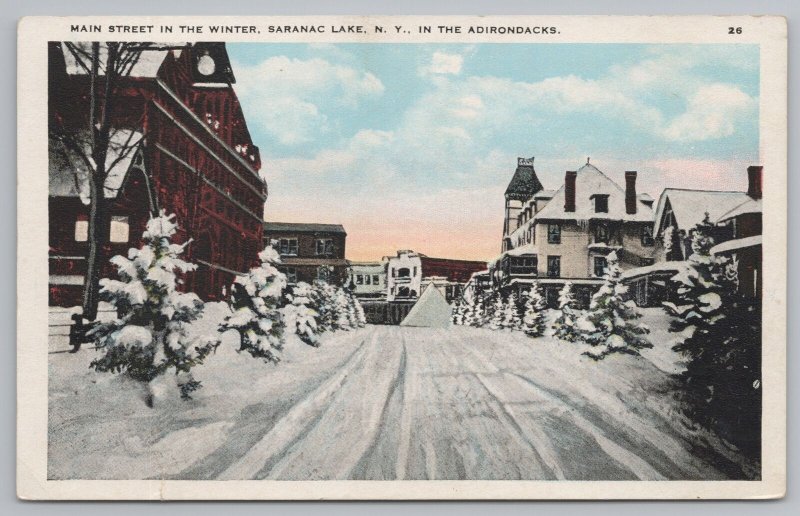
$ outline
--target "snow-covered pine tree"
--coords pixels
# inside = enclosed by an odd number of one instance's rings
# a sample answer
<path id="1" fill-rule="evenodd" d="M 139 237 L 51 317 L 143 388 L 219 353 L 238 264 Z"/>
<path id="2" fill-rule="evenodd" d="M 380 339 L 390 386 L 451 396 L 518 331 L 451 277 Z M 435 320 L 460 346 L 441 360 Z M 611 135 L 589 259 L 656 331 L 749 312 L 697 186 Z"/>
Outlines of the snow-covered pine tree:
<path id="1" fill-rule="evenodd" d="M 545 329 L 545 312 L 546 304 L 539 284 L 535 283 L 531 288 L 527 295 L 522 322 L 522 329 L 528 336 L 533 337 L 543 336 Z"/>
<path id="2" fill-rule="evenodd" d="M 553 323 L 552 327 L 554 331 L 553 335 L 562 340 L 573 342 L 579 338 L 579 332 L 576 327 L 578 316 L 575 312 L 574 305 L 575 303 L 572 291 L 572 283 L 567 281 L 559 293 L 559 304 L 560 314 Z"/>
<path id="3" fill-rule="evenodd" d="M 231 290 L 230 305 L 233 312 L 223 320 L 219 327 L 220 332 L 235 330 L 240 334 L 240 345 L 239 352 L 245 351 L 255 358 L 259 358 L 267 362 L 278 363 L 280 359 L 276 352 L 283 348 L 285 323 L 280 309 L 284 302 L 284 291 L 287 285 L 286 276 L 275 267 L 280 263 L 280 254 L 270 245 L 258 254 L 262 265 L 251 269 L 246 275 L 238 276 L 234 282 Z"/>
<path id="4" fill-rule="evenodd" d="M 316 310 L 319 315 L 317 319 L 318 327 L 319 331 L 333 331 L 337 328 L 335 324 L 338 318 L 336 310 L 337 306 L 335 298 L 335 288 L 324 281 L 315 281 L 313 286 L 312 297 L 315 303 Z"/>
<path id="5" fill-rule="evenodd" d="M 341 330 L 348 330 L 358 326 L 355 322 L 355 315 L 351 307 L 348 296 L 343 289 L 334 287 L 334 301 L 336 320 L 335 318 L 334 327 Z"/>
<path id="6" fill-rule="evenodd" d="M 498 291 L 493 294 L 494 299 L 491 305 L 491 315 L 489 321 L 489 328 L 493 330 L 500 330 L 505 328 L 504 321 L 504 313 L 505 305 L 502 296 Z"/>
<path id="7" fill-rule="evenodd" d="M 639 355 L 639 350 L 645 348 L 651 348 L 652 344 L 641 335 L 649 333 L 649 329 L 642 324 L 633 321 L 642 318 L 633 301 L 625 301 L 624 297 L 627 292 L 627 286 L 623 285 L 620 279 L 622 271 L 619 266 L 616 252 L 611 252 L 607 258 L 607 267 L 603 285 L 599 289 L 592 298 L 586 320 L 592 330 L 582 335 L 583 339 L 589 344 L 596 347 L 597 351 L 588 351 L 584 354 L 595 360 L 600 360 L 613 353 L 622 353 L 634 355 Z"/>
<path id="8" fill-rule="evenodd" d="M 137 381 L 147 384 L 148 390 L 146 402 L 151 407 L 153 403 L 153 393 L 150 382 L 169 371 L 174 370 L 182 398 L 190 399 L 190 394 L 200 387 L 200 382 L 193 379 L 190 370 L 202 362 L 219 345 L 217 335 L 189 338 L 187 329 L 190 323 L 201 316 L 205 304 L 193 293 L 182 293 L 175 290 L 180 281 L 177 275 L 196 269 L 195 265 L 184 261 L 179 257 L 188 243 L 182 244 L 170 243 L 178 228 L 174 221 L 175 215 L 166 216 L 163 210 L 159 216 L 150 219 L 142 236 L 144 244 L 140 249 L 130 248 L 127 258 L 120 255 L 112 257 L 110 261 L 117 269 L 120 280 L 100 279 L 101 298 L 116 306 L 117 318 L 112 321 L 101 323 L 89 332 L 102 356 L 93 360 L 89 366 L 100 372 L 123 373 Z"/>
<path id="9" fill-rule="evenodd" d="M 510 330 L 522 330 L 522 322 L 519 311 L 517 296 L 515 292 L 509 293 L 509 295 L 503 308 L 503 327 Z"/>
<path id="10" fill-rule="evenodd" d="M 687 414 L 694 420 L 712 429 L 719 435 L 737 446 L 749 456 L 759 458 L 761 442 L 761 373 L 761 313 L 759 300 L 746 298 L 738 294 L 738 265 L 731 258 L 711 254 L 714 227 L 706 213 L 706 218 L 690 232 L 692 253 L 688 259 L 689 268 L 671 279 L 677 284 L 678 303 L 663 303 L 668 312 L 675 317 L 670 328 L 680 339 L 673 349 L 683 354 L 686 359 L 686 369 L 680 376 L 682 384 L 681 398 L 685 401 Z"/>
<path id="11" fill-rule="evenodd" d="M 318 312 L 314 309 L 313 290 L 312 286 L 304 282 L 299 282 L 293 288 L 291 294 L 286 297 L 291 302 L 282 308 L 283 316 L 287 329 L 296 333 L 303 342 L 315 347 L 319 347 L 319 339 L 318 335 L 319 331 L 317 320 L 319 316 Z"/>
<path id="12" fill-rule="evenodd" d="M 362 328 L 366 326 L 367 322 L 366 316 L 363 307 L 360 302 L 358 298 L 351 293 L 351 298 L 355 308 L 357 327 Z"/>
<path id="13" fill-rule="evenodd" d="M 454 325 L 459 325 L 459 314 L 460 300 L 455 300 L 450 304 L 451 316 L 451 323 Z"/>
<path id="14" fill-rule="evenodd" d="M 474 326 L 475 316 L 476 303 L 477 295 L 474 295 L 462 301 L 462 325 L 469 326 Z"/>

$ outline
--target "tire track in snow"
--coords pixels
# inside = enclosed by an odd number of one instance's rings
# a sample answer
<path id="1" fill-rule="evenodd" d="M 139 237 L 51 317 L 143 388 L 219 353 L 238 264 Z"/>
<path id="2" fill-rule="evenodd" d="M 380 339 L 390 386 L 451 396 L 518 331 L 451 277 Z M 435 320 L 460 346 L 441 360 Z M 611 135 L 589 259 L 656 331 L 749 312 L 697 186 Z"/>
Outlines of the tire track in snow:
<path id="1" fill-rule="evenodd" d="M 401 374 L 402 348 L 383 338 L 379 332 L 374 332 L 365 346 L 367 350 L 363 361 L 330 399 L 327 408 L 307 429 L 303 436 L 285 450 L 280 459 L 272 468 L 262 470 L 266 478 L 277 479 L 345 479 L 353 475 L 362 458 L 376 442 L 383 428 L 381 424 L 393 390 L 397 385 Z M 330 436 L 335 436 L 333 443 Z"/>
<path id="2" fill-rule="evenodd" d="M 350 374 L 356 370 L 363 362 L 367 351 L 366 338 L 340 371 L 334 375 L 293 407 L 242 457 L 231 465 L 219 475 L 218 480 L 239 480 L 252 479 L 257 472 L 261 470 L 268 461 L 292 445 L 322 414 L 329 406 L 325 402 L 335 394 Z"/>
<path id="3" fill-rule="evenodd" d="M 515 432 L 529 445 L 531 449 L 545 466 L 550 469 L 550 472 L 555 479 L 562 480 L 566 478 L 564 472 L 559 464 L 560 460 L 557 452 L 551 443 L 550 439 L 535 421 L 521 421 L 510 406 L 497 394 L 490 384 L 489 376 L 494 377 L 502 377 L 501 370 L 487 357 L 472 347 L 466 345 L 460 340 L 453 340 L 463 353 L 472 357 L 475 364 L 475 376 L 489 395 L 498 405 L 502 411 L 500 415 L 509 429 Z M 476 366 L 480 365 L 489 370 L 489 374 L 484 374 L 477 372 L 480 368 Z"/>
<path id="4" fill-rule="evenodd" d="M 556 405 L 561 404 L 569 409 L 566 413 L 570 415 L 577 427 L 591 436 L 608 456 L 627 468 L 641 480 L 666 480 L 668 479 L 654 468 L 646 461 L 633 452 L 621 446 L 608 438 L 602 430 L 579 413 L 579 409 L 554 395 L 547 389 L 540 387 L 528 378 L 514 373 L 509 373 L 522 380 L 530 388 L 535 390 L 537 394 Z"/>

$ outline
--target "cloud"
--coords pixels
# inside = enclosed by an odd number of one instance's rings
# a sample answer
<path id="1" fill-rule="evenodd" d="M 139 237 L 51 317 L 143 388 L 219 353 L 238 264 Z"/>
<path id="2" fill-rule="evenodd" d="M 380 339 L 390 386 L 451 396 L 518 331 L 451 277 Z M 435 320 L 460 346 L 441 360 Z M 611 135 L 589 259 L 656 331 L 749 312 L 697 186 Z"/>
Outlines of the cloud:
<path id="1" fill-rule="evenodd" d="M 755 116 L 757 109 L 757 102 L 738 88 L 727 84 L 712 84 L 700 87 L 689 99 L 687 108 L 685 112 L 671 121 L 664 131 L 664 136 L 670 140 L 681 141 L 699 141 L 730 136 L 735 132 L 737 121 L 747 116 Z"/>
<path id="2" fill-rule="evenodd" d="M 385 90 L 383 83 L 374 74 L 347 66 L 335 64 L 319 58 L 305 60 L 293 59 L 283 56 L 273 56 L 254 66 L 235 65 L 238 81 L 235 88 L 248 113 L 248 119 L 259 125 L 271 137 L 284 145 L 295 146 L 307 143 L 319 135 L 329 130 L 327 110 L 331 108 L 356 108 L 363 99 L 379 97 Z"/>
<path id="3" fill-rule="evenodd" d="M 422 75 L 434 74 L 453 75 L 457 75 L 461 73 L 464 57 L 463 55 L 457 54 L 451 54 L 437 51 L 433 53 L 429 64 L 421 68 L 420 71 Z"/>

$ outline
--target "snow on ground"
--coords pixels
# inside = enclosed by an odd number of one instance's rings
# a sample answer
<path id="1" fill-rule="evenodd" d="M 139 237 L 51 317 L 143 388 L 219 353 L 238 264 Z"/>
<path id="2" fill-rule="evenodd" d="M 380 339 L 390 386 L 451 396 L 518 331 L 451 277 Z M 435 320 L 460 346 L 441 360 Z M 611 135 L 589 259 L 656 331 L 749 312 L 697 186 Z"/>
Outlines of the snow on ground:
<path id="1" fill-rule="evenodd" d="M 226 334 L 222 347 L 194 374 L 204 385 L 190 402 L 181 401 L 173 388 L 150 409 L 144 405 L 144 388 L 122 377 L 96 373 L 87 368 L 96 351 L 50 355 L 49 478 L 139 479 L 144 478 L 209 479 L 708 479 L 741 478 L 749 466 L 712 436 L 690 429 L 679 414 L 670 392 L 675 380 L 644 358 L 619 355 L 597 362 L 580 355 L 582 346 L 545 337 L 532 340 L 523 334 L 457 326 L 444 329 L 370 325 L 363 329 L 323 336 L 321 348 L 311 348 L 292 338 L 276 367 L 233 352 L 234 334 Z M 211 305 L 204 327 L 224 315 L 225 306 Z M 645 322 L 664 325 L 666 320 L 654 311 Z M 662 349 L 652 355 L 666 365 L 667 356 Z"/>

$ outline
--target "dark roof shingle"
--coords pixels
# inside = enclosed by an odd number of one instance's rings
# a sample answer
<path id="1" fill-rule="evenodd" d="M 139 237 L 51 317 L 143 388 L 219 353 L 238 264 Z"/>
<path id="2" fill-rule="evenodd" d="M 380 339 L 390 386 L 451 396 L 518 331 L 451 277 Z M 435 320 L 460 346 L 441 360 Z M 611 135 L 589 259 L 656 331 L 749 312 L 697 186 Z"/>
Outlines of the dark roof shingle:
<path id="1" fill-rule="evenodd" d="M 543 189 L 543 187 L 536 174 L 531 160 L 518 159 L 518 165 L 512 178 L 505 192 L 505 196 L 511 198 L 525 200 Z"/>

